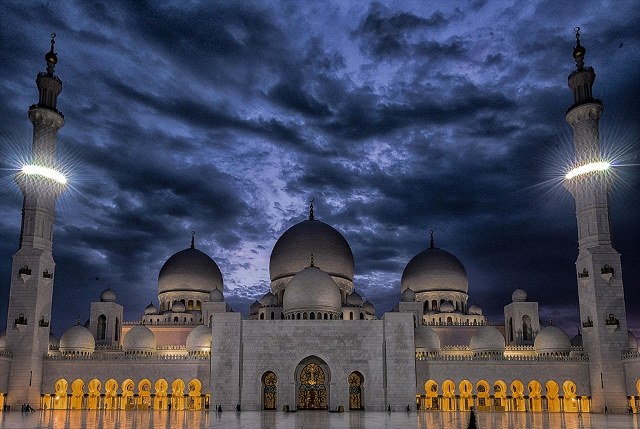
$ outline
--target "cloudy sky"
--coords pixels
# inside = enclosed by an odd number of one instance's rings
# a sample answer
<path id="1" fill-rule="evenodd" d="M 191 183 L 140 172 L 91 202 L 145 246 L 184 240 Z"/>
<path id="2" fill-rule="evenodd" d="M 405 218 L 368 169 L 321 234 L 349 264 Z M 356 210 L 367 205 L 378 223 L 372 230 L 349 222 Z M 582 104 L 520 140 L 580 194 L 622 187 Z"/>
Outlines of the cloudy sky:
<path id="1" fill-rule="evenodd" d="M 468 269 L 471 302 L 481 305 L 491 321 L 498 322 L 514 288 L 523 288 L 539 303 L 544 324 L 551 318 L 572 334 L 578 329 L 577 289 L 574 271 L 577 247 L 574 204 L 560 182 L 572 156 L 572 135 L 563 115 L 573 100 L 565 80 L 573 68 L 574 26 L 580 26 L 589 64 L 598 72 L 594 94 L 606 104 L 601 126 L 603 150 L 615 157 L 617 181 L 610 197 L 615 248 L 622 254 L 627 308 L 632 328 L 640 335 L 640 216 L 640 125 L 640 8 L 634 0 L 577 2 L 539 1 L 365 1 L 147 2 L 29 2 L 8 0 L 0 3 L 0 115 L 3 124 L 0 133 L 0 324 L 5 324 L 12 255 L 18 246 L 22 197 L 11 176 L 30 148 L 32 128 L 25 111 L 38 99 L 34 75 L 44 69 L 50 34 L 56 32 L 57 72 L 64 84 L 58 105 L 67 121 L 58 138 L 59 155 L 68 167 L 72 188 L 59 200 L 54 243 L 56 270 L 52 329 L 58 336 L 77 319 L 87 320 L 90 305 L 107 286 L 115 290 L 129 320 L 138 319 L 145 305 L 156 301 L 157 272 L 170 255 L 189 246 L 191 230 L 196 230 L 197 247 L 214 258 L 223 272 L 227 299 L 235 309 L 246 312 L 249 304 L 269 289 L 268 260 L 275 241 L 289 227 L 306 218 L 309 198 L 315 198 L 315 217 L 336 227 L 351 244 L 356 262 L 356 289 L 375 304 L 379 315 L 397 304 L 401 272 L 412 256 L 428 246 L 429 229 L 435 231 L 436 245 L 455 254 Z"/>

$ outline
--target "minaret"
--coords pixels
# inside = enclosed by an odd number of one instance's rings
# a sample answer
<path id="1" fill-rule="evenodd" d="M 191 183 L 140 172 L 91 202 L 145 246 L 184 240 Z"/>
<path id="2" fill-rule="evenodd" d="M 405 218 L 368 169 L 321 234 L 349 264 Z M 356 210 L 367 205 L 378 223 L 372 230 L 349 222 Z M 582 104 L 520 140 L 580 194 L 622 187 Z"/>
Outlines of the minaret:
<path id="1" fill-rule="evenodd" d="M 64 117 L 56 108 L 57 98 L 62 89 L 62 82 L 54 73 L 57 57 L 54 51 L 55 34 L 52 34 L 50 51 L 45 54 L 47 70 L 38 74 L 36 80 L 40 101 L 29 108 L 28 115 L 33 125 L 32 162 L 14 177 L 24 196 L 19 248 L 13 257 L 6 335 L 7 347 L 13 356 L 8 383 L 7 403 L 15 408 L 26 403 L 37 409 L 40 405 L 40 397 L 42 380 L 43 358 L 48 352 L 54 269 L 55 265 L 52 255 L 53 226 L 56 200 L 65 188 L 65 179 L 56 169 L 56 144 L 57 132 L 64 124 Z"/>
<path id="2" fill-rule="evenodd" d="M 575 167 L 583 167 L 580 174 L 567 176 L 565 186 L 572 194 L 575 200 L 578 231 L 579 254 L 576 263 L 580 311 L 584 349 L 589 358 L 592 410 L 596 412 L 604 412 L 606 406 L 611 412 L 627 412 L 626 382 L 621 357 L 627 346 L 627 327 L 620 256 L 611 243 L 607 192 L 610 184 L 610 174 L 603 165 L 600 149 L 598 122 L 603 109 L 603 103 L 592 96 L 592 87 L 596 76 L 593 68 L 584 66 L 585 47 L 581 46 L 579 28 L 576 28 L 576 46 L 572 52 L 577 68 L 568 76 L 568 84 L 575 96 L 573 104 L 566 113 L 566 120 L 574 130 Z M 586 165 L 598 167 L 590 169 Z"/>

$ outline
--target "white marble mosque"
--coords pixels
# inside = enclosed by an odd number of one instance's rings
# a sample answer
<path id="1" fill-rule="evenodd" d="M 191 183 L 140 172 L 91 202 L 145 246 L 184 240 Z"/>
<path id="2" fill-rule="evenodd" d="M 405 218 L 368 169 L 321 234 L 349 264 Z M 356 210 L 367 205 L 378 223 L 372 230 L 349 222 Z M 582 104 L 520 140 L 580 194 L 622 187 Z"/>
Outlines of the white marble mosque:
<path id="1" fill-rule="evenodd" d="M 159 272 L 157 304 L 148 304 L 136 322 L 123 322 L 123 307 L 112 290 L 107 289 L 90 304 L 90 320 L 67 329 L 59 339 L 49 333 L 55 270 L 52 249 L 55 203 L 65 186 L 52 172 L 56 166 L 56 137 L 65 120 L 56 103 L 63 84 L 54 72 L 57 61 L 53 42 L 46 56 L 47 70 L 36 75 L 39 101 L 27 110 L 33 127 L 33 164 L 47 169 L 17 173 L 16 180 L 24 196 L 20 246 L 13 258 L 6 332 L 0 337 L 0 406 L 20 407 L 24 403 L 42 409 L 197 410 L 219 407 L 225 410 L 297 410 L 305 409 L 394 411 L 419 410 L 515 412 L 615 412 L 640 412 L 640 357 L 635 337 L 627 328 L 620 258 L 610 241 L 607 195 L 608 179 L 605 172 L 584 173 L 564 182 L 576 201 L 579 250 L 576 271 L 582 329 L 572 340 L 558 327 L 540 325 L 538 307 L 521 288 L 505 298 L 504 321 L 487 321 L 480 306 L 469 304 L 468 278 L 463 264 L 450 252 L 437 247 L 433 239 L 405 265 L 396 307 L 378 319 L 373 305 L 358 292 L 354 280 L 354 257 L 348 243 L 337 229 L 315 218 L 312 205 L 307 218 L 289 228 L 274 244 L 269 266 L 271 290 L 251 305 L 248 319 L 225 303 L 223 275 L 213 258 L 199 250 L 195 241 L 169 258 Z M 574 53 L 575 67 L 567 79 L 574 98 L 565 118 L 574 130 L 577 166 L 600 160 L 598 122 L 604 103 L 592 97 L 595 70 L 584 65 L 585 51 L 578 36 Z"/>

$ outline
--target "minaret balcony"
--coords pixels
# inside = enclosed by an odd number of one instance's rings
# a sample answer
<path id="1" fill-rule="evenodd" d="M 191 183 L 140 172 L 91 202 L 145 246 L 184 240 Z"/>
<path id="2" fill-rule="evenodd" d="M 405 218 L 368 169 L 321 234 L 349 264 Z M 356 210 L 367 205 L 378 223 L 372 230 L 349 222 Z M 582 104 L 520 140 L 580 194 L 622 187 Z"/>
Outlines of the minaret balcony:
<path id="1" fill-rule="evenodd" d="M 32 271 L 29 267 L 25 265 L 17 271 L 23 283 L 25 283 L 30 279 L 32 275 Z"/>
<path id="2" fill-rule="evenodd" d="M 609 332 L 613 332 L 617 330 L 619 326 L 619 319 L 615 318 L 613 314 L 609 314 L 609 315 L 605 320 L 605 325 L 607 329 Z"/>

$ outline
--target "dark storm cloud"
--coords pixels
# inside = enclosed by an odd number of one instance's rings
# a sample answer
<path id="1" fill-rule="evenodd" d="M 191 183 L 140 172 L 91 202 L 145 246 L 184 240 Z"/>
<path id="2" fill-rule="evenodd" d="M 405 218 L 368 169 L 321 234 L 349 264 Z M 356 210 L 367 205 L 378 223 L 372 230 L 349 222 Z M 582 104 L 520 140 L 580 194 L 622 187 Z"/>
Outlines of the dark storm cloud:
<path id="1" fill-rule="evenodd" d="M 602 130 L 632 149 L 627 164 L 638 164 L 638 85 L 640 73 L 634 61 L 640 48 L 640 9 L 622 5 L 612 10 L 605 2 L 595 2 L 587 9 L 552 1 L 538 1 L 525 8 L 515 2 L 405 2 L 400 6 L 385 2 L 273 3 L 259 1 L 174 5 L 151 2 L 67 2 L 63 4 L 3 2 L 0 8 L 0 43 L 5 60 L 0 63 L 0 113 L 8 130 L 2 136 L 2 168 L 14 168 L 5 158 L 8 146 L 28 149 L 31 129 L 24 111 L 36 100 L 35 73 L 42 70 L 50 32 L 57 32 L 58 72 L 65 84 L 58 103 L 67 121 L 59 136 L 59 147 L 75 164 L 74 190 L 61 197 L 53 252 L 57 263 L 53 321 L 58 335 L 78 318 L 87 319 L 90 304 L 107 285 L 115 290 L 129 320 L 136 320 L 147 303 L 155 299 L 157 275 L 167 257 L 188 246 L 191 230 L 196 230 L 196 246 L 215 258 L 224 275 L 226 300 L 242 311 L 268 290 L 268 255 L 280 233 L 306 217 L 308 198 L 316 198 L 316 217 L 338 228 L 351 244 L 356 262 L 356 289 L 376 305 L 379 314 L 397 304 L 401 272 L 411 257 L 428 246 L 428 231 L 434 229 L 437 245 L 457 255 L 468 269 L 471 301 L 479 303 L 492 321 L 499 321 L 514 288 L 522 287 L 540 304 L 543 323 L 551 319 L 572 331 L 578 323 L 574 263 L 577 251 L 574 209 L 570 196 L 558 186 L 538 186 L 563 169 L 573 149 L 563 116 L 572 99 L 565 78 L 572 68 L 573 26 L 582 25 L 588 63 L 599 73 L 594 92 L 607 104 Z M 612 191 L 612 223 L 616 248 L 622 253 L 628 304 L 637 299 L 639 223 L 631 214 L 639 207 L 637 168 L 627 167 L 620 177 L 629 185 Z M 0 227 L 0 274 L 7 281 L 19 231 L 20 196 L 8 170 L 2 170 L 0 208 L 7 220 Z M 630 307 L 631 326 L 640 329 L 638 313 Z"/>

